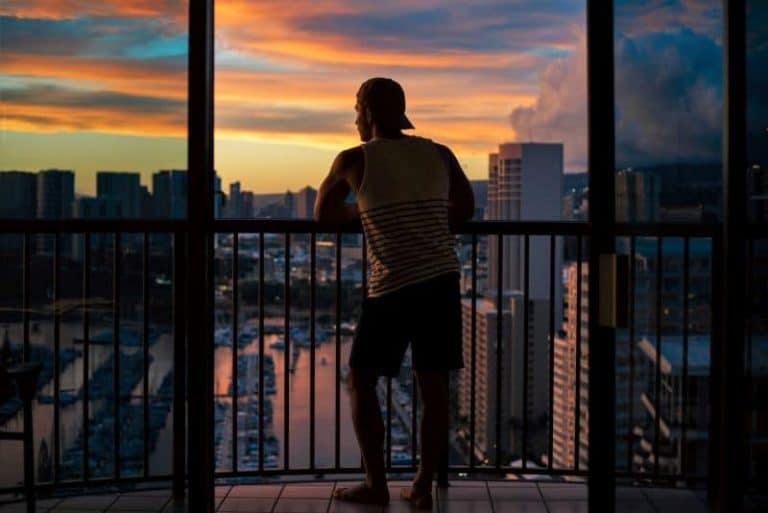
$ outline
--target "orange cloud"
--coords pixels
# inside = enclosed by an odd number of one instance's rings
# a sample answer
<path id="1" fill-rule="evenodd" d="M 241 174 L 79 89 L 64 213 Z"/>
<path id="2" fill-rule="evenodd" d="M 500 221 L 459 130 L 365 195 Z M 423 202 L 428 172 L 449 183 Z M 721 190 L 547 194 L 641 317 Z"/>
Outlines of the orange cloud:
<path id="1" fill-rule="evenodd" d="M 72 19 L 80 17 L 161 17 L 168 19 L 187 19 L 189 0 L 101 0 L 97 1 L 79 0 L 5 0 L 0 7 L 0 15 L 24 18 L 51 19 Z"/>

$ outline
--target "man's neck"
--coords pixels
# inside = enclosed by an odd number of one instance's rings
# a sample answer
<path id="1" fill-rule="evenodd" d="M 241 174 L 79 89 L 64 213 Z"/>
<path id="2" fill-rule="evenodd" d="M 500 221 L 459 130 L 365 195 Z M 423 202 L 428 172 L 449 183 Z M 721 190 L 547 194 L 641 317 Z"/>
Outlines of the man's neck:
<path id="1" fill-rule="evenodd" d="M 399 129 L 394 131 L 384 130 L 380 130 L 374 126 L 373 133 L 373 139 L 401 139 L 407 136 Z"/>

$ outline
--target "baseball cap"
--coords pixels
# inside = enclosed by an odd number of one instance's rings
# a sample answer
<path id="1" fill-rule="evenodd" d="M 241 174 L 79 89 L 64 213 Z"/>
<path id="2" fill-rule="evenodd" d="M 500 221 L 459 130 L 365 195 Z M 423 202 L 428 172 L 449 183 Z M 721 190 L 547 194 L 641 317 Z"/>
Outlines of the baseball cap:
<path id="1" fill-rule="evenodd" d="M 414 129 L 413 125 L 407 117 L 405 113 L 405 94 L 403 89 L 399 83 L 390 78 L 375 77 L 367 80 L 361 85 L 357 95 L 359 101 L 367 106 L 374 114 L 379 119 L 386 119 L 397 123 L 397 127 L 401 129 Z"/>

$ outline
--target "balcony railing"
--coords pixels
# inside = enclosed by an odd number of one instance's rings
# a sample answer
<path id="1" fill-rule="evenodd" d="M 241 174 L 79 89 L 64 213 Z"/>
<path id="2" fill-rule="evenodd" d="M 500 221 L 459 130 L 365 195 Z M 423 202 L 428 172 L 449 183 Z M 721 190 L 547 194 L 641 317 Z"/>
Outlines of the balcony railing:
<path id="1" fill-rule="evenodd" d="M 7 263 L 17 257 L 16 273 L 21 277 L 21 304 L 17 310 L 6 305 L 7 322 L 20 325 L 20 344 L 25 361 L 43 354 L 49 371 L 39 388 L 50 388 L 51 479 L 38 479 L 37 489 L 175 479 L 183 487 L 187 424 L 201 419 L 186 419 L 186 371 L 186 284 L 193 279 L 185 270 L 186 221 L 61 221 L 1 222 L 3 241 L 13 241 L 5 251 Z M 470 326 L 465 341 L 464 389 L 469 388 L 468 416 L 454 415 L 450 449 L 442 471 L 478 474 L 522 474 L 580 478 L 587 475 L 585 414 L 594 406 L 586 401 L 587 355 L 585 300 L 588 225 L 581 222 L 469 222 L 458 230 L 459 247 L 469 264 L 462 283 Z M 356 229 L 331 232 L 311 221 L 267 220 L 216 220 L 216 262 L 228 262 L 215 278 L 230 311 L 222 316 L 229 328 L 231 353 L 227 355 L 231 387 L 216 398 L 228 401 L 232 421 L 226 434 L 231 463 L 216 470 L 218 478 L 361 472 L 360 462 L 346 463 L 342 449 L 344 327 L 355 316 L 343 310 L 343 293 L 365 294 L 366 263 L 364 242 Z M 696 386 L 708 388 L 709 400 L 714 403 L 718 359 L 712 356 L 715 328 L 694 324 L 718 316 L 717 266 L 718 228 L 714 225 L 626 225 L 618 225 L 618 243 L 629 256 L 629 326 L 617 340 L 617 449 L 616 476 L 641 481 L 700 482 L 708 476 L 706 463 L 690 468 L 691 450 L 696 450 L 700 462 L 707 449 L 688 442 L 716 437 L 717 425 L 697 415 L 708 408 L 690 396 L 691 365 L 696 364 Z M 411 379 L 409 404 L 401 405 L 391 377 L 382 386 L 389 472 L 413 472 L 417 463 L 417 395 Z M 171 284 L 172 314 L 165 327 L 171 333 L 172 363 L 166 382 L 151 391 L 153 283 Z M 299 412 L 291 403 L 291 350 L 300 344 L 308 354 L 308 418 L 306 463 L 297 464 L 292 457 L 291 419 Z M 322 278 L 326 293 L 333 286 L 333 305 L 322 313 L 332 335 L 330 339 L 333 373 L 332 395 L 318 397 L 318 243 L 333 254 Z M 574 357 L 569 366 L 555 360 L 555 342 L 570 335 L 560 333 L 562 319 L 556 318 L 563 260 L 575 266 L 575 316 L 571 342 Z M 505 324 L 517 306 L 505 305 L 504 272 L 508 247 L 519 249 L 522 281 L 518 296 L 520 330 L 512 332 Z M 169 408 L 172 422 L 170 472 L 154 472 L 150 463 L 158 415 Z M 268 335 L 267 317 L 281 311 L 283 325 L 273 330 L 283 334 L 282 381 L 269 382 Z M 563 383 L 562 368 L 572 372 L 573 390 L 566 390 L 573 419 L 571 433 L 555 433 L 555 383 Z M 80 246 L 81 289 L 77 299 L 62 294 L 65 252 Z M 81 355 L 68 355 L 62 348 L 62 322 L 69 309 L 81 312 Z M 308 268 L 300 313 L 308 328 L 308 339 L 295 336 L 297 301 L 293 287 L 297 247 Z M 109 324 L 112 359 L 102 359 L 96 371 L 89 360 L 95 343 L 94 316 Z M 243 242 L 247 240 L 253 251 L 247 260 L 258 301 L 249 307 L 252 318 L 242 311 Z M 240 335 L 250 319 L 255 319 L 256 374 L 243 365 Z M 282 431 L 269 435 L 271 385 L 282 392 Z M 78 435 L 62 437 L 62 409 L 81 403 Z M 399 422 L 408 428 L 407 462 L 393 456 L 393 424 Z M 61 374 L 73 359 L 79 359 L 80 389 L 73 394 L 62 389 Z M 35 352 L 32 332 L 46 317 L 50 323 L 50 352 Z M 497 276 L 492 290 L 479 288 L 484 253 L 494 256 Z M 142 299 L 122 306 L 127 261 L 141 270 L 130 275 Z M 50 292 L 42 303 L 33 287 L 35 270 L 50 265 Z M 359 282 L 344 277 L 345 252 L 352 246 L 359 252 Z M 489 320 L 482 343 L 485 362 L 479 356 L 480 301 Z M 332 412 L 332 432 L 318 430 L 317 411 Z M 283 296 L 269 304 L 266 289 L 280 276 Z M 111 268 L 111 298 L 104 302 L 102 278 L 106 267 Z M 534 287 L 547 306 L 543 318 L 533 311 Z M 546 324 L 543 354 L 529 336 Z M 127 306 L 138 335 L 124 341 Z M 331 443 L 331 457 L 318 458 L 318 439 Z M 165 258 L 170 275 L 153 270 L 155 258 Z M 544 396 L 529 387 L 538 380 L 546 385 Z M 1 488 L 0 493 L 19 493 L 21 485 Z M 553 445 L 555 440 L 570 440 L 568 450 Z M 765 239 L 765 232 L 751 231 L 751 240 Z M 749 266 L 755 261 L 754 243 L 750 243 Z M 132 436 L 139 431 L 143 440 L 139 449 Z M 266 269 L 268 260 L 278 261 L 278 269 Z M 240 453 L 257 454 L 244 463 Z M 48 236 L 50 243 L 38 244 L 39 236 Z M 279 440 L 280 458 L 272 457 Z M 669 355 L 679 355 L 679 369 Z M 664 260 L 670 246 L 676 255 Z M 129 345 L 135 358 L 124 356 Z M 485 418 L 478 419 L 481 400 Z M 533 419 L 537 407 L 545 413 Z M 669 310 L 681 316 L 670 320 Z M 509 410 L 519 402 L 516 415 Z M 511 361 L 526 363 L 513 368 Z"/>

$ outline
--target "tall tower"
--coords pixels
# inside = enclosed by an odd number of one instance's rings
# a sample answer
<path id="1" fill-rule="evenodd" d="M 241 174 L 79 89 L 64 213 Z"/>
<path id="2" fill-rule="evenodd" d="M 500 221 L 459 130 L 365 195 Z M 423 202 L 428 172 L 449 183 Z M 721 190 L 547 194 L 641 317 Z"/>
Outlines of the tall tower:
<path id="1" fill-rule="evenodd" d="M 42 218 L 53 219 L 68 218 L 72 217 L 72 204 L 74 200 L 74 172 L 69 170 L 50 169 L 40 171 L 37 176 L 37 217 Z"/>
<path id="2" fill-rule="evenodd" d="M 142 214 L 142 198 L 140 180 L 140 174 L 136 172 L 99 171 L 96 176 L 97 182 L 97 198 L 105 200 L 117 200 L 120 204 L 120 217 L 127 218 L 139 218 Z"/>
<path id="3" fill-rule="evenodd" d="M 558 221 L 561 217 L 561 205 L 563 162 L 563 145 L 559 143 L 533 143 L 510 143 L 500 144 L 498 153 L 489 154 L 488 211 L 488 220 L 529 221 Z M 522 237 L 508 236 L 502 240 L 503 259 L 501 269 L 498 264 L 497 242 L 492 237 L 488 242 L 488 260 L 489 270 L 488 293 L 494 296 L 501 278 L 503 290 L 523 290 L 524 280 L 524 247 Z M 530 293 L 532 299 L 549 298 L 549 252 L 548 241 L 542 238 L 530 237 Z M 555 268 L 557 274 L 562 261 L 561 251 L 557 250 Z"/>
<path id="4" fill-rule="evenodd" d="M 69 170 L 50 169 L 40 171 L 37 176 L 36 201 L 37 218 L 54 219 L 71 218 L 74 198 L 74 172 Z M 39 234 L 36 238 L 37 251 L 44 253 L 51 253 L 54 248 L 54 236 L 50 234 Z M 61 254 L 65 254 L 70 250 L 71 242 L 69 238 L 62 238 L 60 241 L 59 250 Z"/>
<path id="5" fill-rule="evenodd" d="M 154 206 L 153 213 L 154 217 L 167 218 L 182 218 L 186 217 L 187 203 L 187 182 L 186 171 L 182 170 L 161 170 L 153 174 L 152 181 L 153 202 Z"/>

